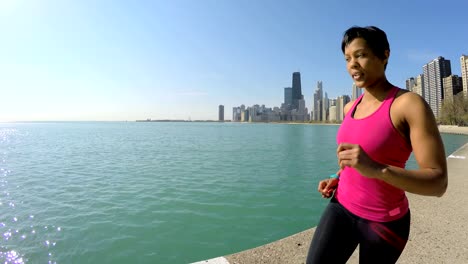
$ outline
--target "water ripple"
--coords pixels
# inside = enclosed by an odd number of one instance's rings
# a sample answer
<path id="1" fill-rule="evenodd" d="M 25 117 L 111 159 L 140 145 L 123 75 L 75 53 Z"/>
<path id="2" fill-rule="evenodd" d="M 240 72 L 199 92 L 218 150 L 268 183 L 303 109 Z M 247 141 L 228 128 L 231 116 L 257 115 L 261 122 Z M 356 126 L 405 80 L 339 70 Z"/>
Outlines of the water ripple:
<path id="1" fill-rule="evenodd" d="M 0 125 L 0 245 L 0 263 L 185 263 L 231 253 L 266 243 L 314 225 L 325 203 L 315 192 L 316 181 L 336 169 L 334 148 L 325 148 L 334 144 L 335 126 L 293 126 L 265 124 L 169 123 L 92 123 L 41 123 Z"/>

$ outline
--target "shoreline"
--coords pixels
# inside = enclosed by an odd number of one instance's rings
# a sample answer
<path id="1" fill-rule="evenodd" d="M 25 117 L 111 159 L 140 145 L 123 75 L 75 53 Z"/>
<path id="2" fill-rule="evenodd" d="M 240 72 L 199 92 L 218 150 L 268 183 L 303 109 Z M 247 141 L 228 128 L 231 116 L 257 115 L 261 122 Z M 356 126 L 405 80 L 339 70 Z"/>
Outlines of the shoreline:
<path id="1" fill-rule="evenodd" d="M 447 157 L 448 174 L 449 180 L 448 189 L 443 197 L 429 197 L 407 193 L 411 208 L 411 230 L 407 245 L 397 263 L 417 264 L 434 263 L 468 263 L 468 233 L 463 231 L 468 227 L 468 207 L 464 206 L 468 201 L 468 197 L 464 195 L 468 186 L 468 161 L 468 142 Z M 306 258 L 315 227 L 303 231 L 270 243 L 254 248 L 224 256 L 192 263 L 193 264 L 236 264 L 249 263 L 253 264 L 268 263 L 283 263 L 288 264 L 305 263 Z M 468 134 L 468 127 L 444 127 L 440 130 L 449 131 L 440 133 Z M 355 264 L 359 263 L 359 246 L 350 258 L 347 263 Z"/>
<path id="2" fill-rule="evenodd" d="M 267 124 L 298 125 L 306 125 L 329 126 L 340 126 L 342 123 L 331 123 L 309 122 L 295 122 L 291 121 L 279 122 L 233 122 L 229 120 L 222 121 L 208 120 L 194 120 L 190 121 L 186 120 L 136 120 L 136 122 L 177 122 L 200 123 L 217 123 L 250 124 Z M 468 135 L 468 125 L 467 127 L 451 125 L 438 125 L 439 132 L 442 133 L 462 135 Z"/>
<path id="3" fill-rule="evenodd" d="M 439 132 L 442 133 L 451 134 L 464 135 L 468 135 L 468 127 L 463 127 L 451 125 L 438 125 Z M 336 123 L 315 123 L 295 122 L 267 122 L 265 123 L 277 124 L 298 125 L 319 125 L 332 126 L 336 125 L 338 126 L 342 124 Z"/>
<path id="4" fill-rule="evenodd" d="M 449 134 L 464 135 L 468 135 L 468 127 L 464 127 L 452 125 L 438 125 L 439 132 L 442 133 Z M 253 124 L 257 123 L 268 124 L 275 124 L 296 125 L 311 125 L 330 126 L 338 126 L 342 124 L 338 123 L 318 123 L 298 122 L 251 122 L 253 123 L 245 122 L 239 122 L 242 123 L 246 123 Z"/>
<path id="5" fill-rule="evenodd" d="M 468 127 L 464 127 L 447 125 L 440 125 L 438 126 L 440 134 L 441 133 L 456 134 L 463 135 L 468 135 Z"/>

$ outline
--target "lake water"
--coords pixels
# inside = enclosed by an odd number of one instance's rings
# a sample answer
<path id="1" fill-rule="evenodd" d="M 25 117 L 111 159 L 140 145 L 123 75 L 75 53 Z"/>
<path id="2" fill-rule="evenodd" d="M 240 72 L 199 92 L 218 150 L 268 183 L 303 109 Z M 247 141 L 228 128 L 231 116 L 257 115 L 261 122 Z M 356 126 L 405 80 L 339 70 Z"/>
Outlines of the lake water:
<path id="1" fill-rule="evenodd" d="M 249 124 L 231 123 L 208 123 L 65 122 L 61 123 L 0 123 L 0 263 L 187 263 L 232 253 L 265 244 L 315 226 L 326 203 L 316 191 L 318 181 L 337 171 L 335 137 L 338 126 L 326 125 Z M 443 134 L 447 156 L 468 141 L 468 136 Z M 407 166 L 416 167 L 412 158 Z"/>

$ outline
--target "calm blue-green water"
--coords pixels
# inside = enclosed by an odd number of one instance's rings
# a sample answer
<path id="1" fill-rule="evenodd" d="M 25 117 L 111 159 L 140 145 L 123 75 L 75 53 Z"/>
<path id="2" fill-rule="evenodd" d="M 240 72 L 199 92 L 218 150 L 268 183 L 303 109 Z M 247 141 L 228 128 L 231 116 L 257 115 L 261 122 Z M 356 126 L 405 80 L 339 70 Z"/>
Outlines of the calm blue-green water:
<path id="1" fill-rule="evenodd" d="M 93 123 L 48 123 L 0 124 L 0 256 L 0 262 L 19 263 L 186 263 L 236 252 L 270 242 L 314 226 L 326 203 L 315 190 L 318 180 L 336 172 L 335 137 L 338 126 L 216 123 L 140 123 L 132 122 L 112 123 L 97 122 Z M 448 155 L 468 141 L 468 136 L 443 135 Z M 416 166 L 411 159 L 409 166 Z"/>

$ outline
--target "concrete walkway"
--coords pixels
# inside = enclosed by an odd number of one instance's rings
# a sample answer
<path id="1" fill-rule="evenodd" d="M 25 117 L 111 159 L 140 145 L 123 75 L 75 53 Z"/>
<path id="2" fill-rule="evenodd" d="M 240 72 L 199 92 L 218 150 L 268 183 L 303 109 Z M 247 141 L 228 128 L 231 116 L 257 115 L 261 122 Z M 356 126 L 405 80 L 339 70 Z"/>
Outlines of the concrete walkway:
<path id="1" fill-rule="evenodd" d="M 411 233 L 406 247 L 398 263 L 425 264 L 435 263 L 468 264 L 468 144 L 466 144 L 447 158 L 448 165 L 449 183 L 447 191 L 443 197 L 439 198 L 408 194 L 412 216 Z M 258 264 L 262 263 L 269 264 L 297 264 L 304 263 L 315 227 L 302 232 L 262 246 L 224 257 L 198 262 L 197 264 Z M 358 248 L 348 262 L 349 263 L 358 263 Z"/>

